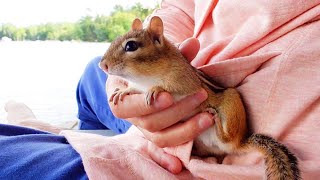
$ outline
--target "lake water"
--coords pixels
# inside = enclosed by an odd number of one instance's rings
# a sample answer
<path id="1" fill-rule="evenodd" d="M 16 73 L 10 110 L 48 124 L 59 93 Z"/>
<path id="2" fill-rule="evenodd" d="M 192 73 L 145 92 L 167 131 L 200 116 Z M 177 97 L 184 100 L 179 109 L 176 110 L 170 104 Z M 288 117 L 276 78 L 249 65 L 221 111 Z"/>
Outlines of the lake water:
<path id="1" fill-rule="evenodd" d="M 85 67 L 89 60 L 99 55 L 103 55 L 109 44 L 105 43 L 61 42 L 57 41 L 38 41 L 34 42 L 0 42 L 0 122 L 5 122 L 6 113 L 3 108 L 5 103 L 9 100 L 15 100 L 27 104 L 33 111 L 38 119 L 46 121 L 52 124 L 60 124 L 67 121 L 76 120 L 77 108 L 75 91 L 79 79 Z"/>

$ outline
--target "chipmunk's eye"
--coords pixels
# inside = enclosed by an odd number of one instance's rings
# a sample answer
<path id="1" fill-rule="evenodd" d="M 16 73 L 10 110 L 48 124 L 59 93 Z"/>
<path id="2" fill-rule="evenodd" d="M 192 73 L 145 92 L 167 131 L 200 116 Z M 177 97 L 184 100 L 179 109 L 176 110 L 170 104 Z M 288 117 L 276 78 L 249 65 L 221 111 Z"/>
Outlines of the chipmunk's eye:
<path id="1" fill-rule="evenodd" d="M 135 41 L 128 41 L 125 46 L 125 48 L 124 48 L 126 52 L 131 51 L 136 51 L 138 48 L 139 47 L 137 42 Z"/>

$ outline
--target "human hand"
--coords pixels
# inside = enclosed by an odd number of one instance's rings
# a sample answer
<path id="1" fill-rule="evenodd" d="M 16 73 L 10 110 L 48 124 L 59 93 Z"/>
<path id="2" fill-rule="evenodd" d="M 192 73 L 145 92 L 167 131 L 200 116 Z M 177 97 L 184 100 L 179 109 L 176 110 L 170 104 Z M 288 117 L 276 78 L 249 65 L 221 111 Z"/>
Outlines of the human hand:
<path id="1" fill-rule="evenodd" d="M 180 160 L 176 157 L 171 154 L 167 153 L 166 153 L 164 149 L 159 147 L 152 142 L 146 139 L 142 132 L 136 127 L 135 126 L 131 126 L 127 132 L 128 133 L 125 134 L 129 136 L 122 136 L 126 138 L 125 142 L 127 146 L 131 148 L 136 150 L 136 151 L 148 154 L 150 158 L 156 162 L 160 166 L 174 174 L 180 173 L 182 169 L 182 164 Z M 132 138 L 134 140 L 128 140 L 128 138 Z"/>
<path id="2" fill-rule="evenodd" d="M 116 117 L 128 120 L 130 122 L 136 126 L 142 131 L 146 138 L 158 145 L 160 147 L 176 146 L 192 140 L 208 127 L 212 125 L 212 117 L 207 113 L 201 113 L 183 122 L 179 122 L 180 120 L 190 116 L 193 110 L 199 106 L 207 97 L 205 90 L 203 90 L 193 95 L 189 96 L 174 104 L 172 96 L 167 92 L 161 92 L 158 96 L 155 102 L 150 105 L 150 106 L 145 103 L 145 98 L 144 94 L 133 94 L 125 97 L 122 102 L 115 105 L 110 103 L 111 110 Z M 106 84 L 110 83 L 118 87 L 125 86 L 123 80 L 115 77 L 111 77 Z M 113 92 L 112 88 L 110 88 L 109 92 Z"/>

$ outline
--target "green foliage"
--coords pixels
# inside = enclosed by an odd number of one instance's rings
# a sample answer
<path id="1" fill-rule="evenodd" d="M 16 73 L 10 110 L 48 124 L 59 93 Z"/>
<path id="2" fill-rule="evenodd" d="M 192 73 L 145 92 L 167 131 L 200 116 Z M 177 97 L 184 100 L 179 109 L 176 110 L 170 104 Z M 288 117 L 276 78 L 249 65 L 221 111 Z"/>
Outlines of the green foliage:
<path id="1" fill-rule="evenodd" d="M 126 32 L 130 29 L 132 21 L 133 21 L 136 16 L 136 15 L 131 13 L 119 11 L 110 16 L 110 17 L 105 27 L 108 33 L 107 35 L 107 39 L 112 41 L 113 40 L 118 36 L 125 33 Z"/>
<path id="2" fill-rule="evenodd" d="M 25 29 L 21 28 L 16 28 L 14 25 L 10 24 L 5 24 L 1 26 L 0 30 L 1 30 L 0 34 L 3 38 L 3 36 L 9 37 L 14 40 L 24 40 L 26 34 Z"/>
<path id="3" fill-rule="evenodd" d="M 128 31 L 134 18 L 138 17 L 143 20 L 154 10 L 152 9 L 144 8 L 141 3 L 137 3 L 137 4 L 129 9 L 126 9 L 119 5 L 115 6 L 113 11 L 110 16 L 98 16 L 94 17 L 88 16 L 83 17 L 75 23 L 55 23 L 57 24 L 50 23 L 22 28 L 18 28 L 11 24 L 4 24 L 0 25 L 0 39 L 3 37 L 8 37 L 15 41 L 28 40 L 58 40 L 62 41 L 69 40 L 67 41 L 74 40 L 96 42 L 112 41 L 120 35 L 121 35 Z"/>

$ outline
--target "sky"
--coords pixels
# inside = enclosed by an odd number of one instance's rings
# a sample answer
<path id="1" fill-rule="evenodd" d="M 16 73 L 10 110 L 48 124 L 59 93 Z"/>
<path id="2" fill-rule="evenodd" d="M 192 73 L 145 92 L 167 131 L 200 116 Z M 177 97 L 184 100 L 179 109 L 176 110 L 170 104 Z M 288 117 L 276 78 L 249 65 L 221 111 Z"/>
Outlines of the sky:
<path id="1" fill-rule="evenodd" d="M 93 0 L 4 0 L 0 2 L 0 24 L 5 23 L 9 23 L 13 24 L 17 26 L 25 26 L 41 24 L 49 22 L 74 22 L 78 20 L 82 17 L 88 15 L 108 15 L 112 10 L 115 5 L 121 5 L 124 7 L 129 7 L 140 1 L 141 4 L 146 7 L 154 7 L 158 0 Z"/>

